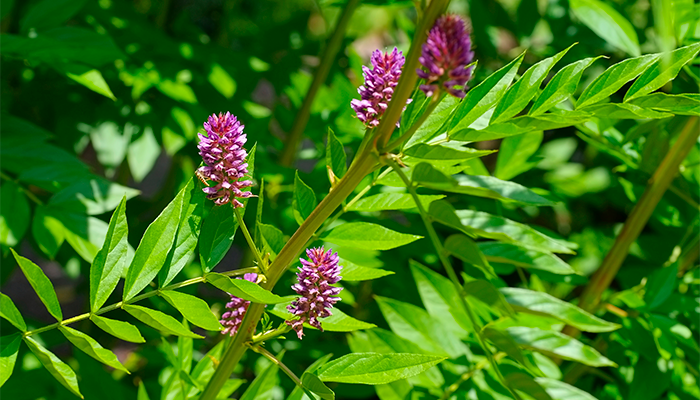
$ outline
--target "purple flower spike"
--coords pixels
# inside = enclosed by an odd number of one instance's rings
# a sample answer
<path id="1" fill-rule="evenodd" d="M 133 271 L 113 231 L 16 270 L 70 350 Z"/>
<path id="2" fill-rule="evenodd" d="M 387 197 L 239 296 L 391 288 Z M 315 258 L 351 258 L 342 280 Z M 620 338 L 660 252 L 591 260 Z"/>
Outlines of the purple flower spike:
<path id="1" fill-rule="evenodd" d="M 371 55 L 372 70 L 363 65 L 363 75 L 365 79 L 365 86 L 358 87 L 358 92 L 361 96 L 361 100 L 355 99 L 351 101 L 351 105 L 357 115 L 358 119 L 364 123 L 368 128 L 374 128 L 379 124 L 381 115 L 385 112 L 392 97 L 394 89 L 398 82 L 405 60 L 403 54 L 395 47 L 391 53 L 383 53 L 379 50 L 375 50 Z"/>
<path id="2" fill-rule="evenodd" d="M 456 97 L 463 98 L 467 89 L 467 82 L 471 79 L 472 67 L 467 67 L 473 60 L 474 54 L 471 50 L 471 41 L 463 20 L 457 15 L 445 15 L 437 19 L 429 34 L 426 42 L 422 47 L 422 53 L 419 60 L 425 69 L 417 69 L 418 76 L 426 80 L 426 84 L 419 86 L 429 97 L 439 90 L 441 84 L 447 92 Z"/>
<path id="3" fill-rule="evenodd" d="M 198 169 L 198 176 L 215 182 L 216 186 L 207 186 L 202 190 L 207 194 L 207 198 L 214 201 L 216 205 L 222 205 L 231 202 L 234 208 L 244 206 L 236 199 L 251 197 L 253 193 L 241 190 L 252 185 L 250 180 L 239 181 L 248 173 L 246 161 L 247 153 L 243 146 L 247 139 L 243 132 L 244 126 L 240 124 L 236 117 L 227 112 L 226 114 L 212 114 L 203 125 L 208 135 L 199 134 L 200 141 L 198 146 L 205 165 Z"/>
<path id="4" fill-rule="evenodd" d="M 338 264 L 339 260 L 337 253 L 333 253 L 331 249 L 327 251 L 322 247 L 305 250 L 309 260 L 300 259 L 302 266 L 297 273 L 298 282 L 291 287 L 300 297 L 296 299 L 287 307 L 288 311 L 300 318 L 285 322 L 295 330 L 300 340 L 303 335 L 303 324 L 307 323 L 323 332 L 322 326 L 318 319 L 328 317 L 333 314 L 330 310 L 340 297 L 332 297 L 339 294 L 342 288 L 329 286 L 341 280 L 340 274 L 342 267 Z"/>
<path id="5" fill-rule="evenodd" d="M 221 334 L 229 334 L 230 336 L 234 336 L 238 330 L 241 324 L 246 311 L 250 305 L 250 301 L 244 300 L 229 294 L 231 300 L 226 305 L 227 311 L 222 316 L 220 322 L 224 327 Z M 242 278 L 251 282 L 256 282 L 257 278 L 257 273 L 248 273 Z"/>

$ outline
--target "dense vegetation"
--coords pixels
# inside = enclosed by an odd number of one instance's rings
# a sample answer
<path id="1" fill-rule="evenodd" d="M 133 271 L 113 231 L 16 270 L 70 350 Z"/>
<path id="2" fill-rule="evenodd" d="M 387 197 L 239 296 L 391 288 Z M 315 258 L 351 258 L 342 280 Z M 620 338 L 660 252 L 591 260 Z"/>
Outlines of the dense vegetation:
<path id="1" fill-rule="evenodd" d="M 700 200 L 700 5 L 690 0 L 260 0 L 256 1 L 110 0 L 3 0 L 0 4 L 1 93 L 0 192 L 0 397 L 8 399 L 316 399 L 465 399 L 682 400 L 699 398 Z"/>

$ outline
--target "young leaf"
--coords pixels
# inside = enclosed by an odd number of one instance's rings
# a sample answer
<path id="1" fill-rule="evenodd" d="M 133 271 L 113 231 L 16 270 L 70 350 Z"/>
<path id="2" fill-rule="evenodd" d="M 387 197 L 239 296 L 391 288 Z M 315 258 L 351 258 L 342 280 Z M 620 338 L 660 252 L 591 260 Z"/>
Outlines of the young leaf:
<path id="1" fill-rule="evenodd" d="M 544 377 L 534 377 L 535 381 L 554 399 L 579 400 L 597 400 L 595 397 L 584 391 L 576 387 L 552 378 Z"/>
<path id="2" fill-rule="evenodd" d="M 116 98 L 106 82 L 100 71 L 96 69 L 91 69 L 81 66 L 79 68 L 71 67 L 67 69 L 63 68 L 55 68 L 61 72 L 65 73 L 67 77 L 93 91 L 111 99 L 116 101 Z"/>
<path id="3" fill-rule="evenodd" d="M 377 268 L 362 267 L 346 260 L 341 259 L 339 264 L 343 267 L 341 271 L 342 279 L 344 281 L 360 281 L 371 280 L 394 274 L 395 272 Z"/>
<path id="4" fill-rule="evenodd" d="M 83 398 L 78 386 L 77 377 L 74 371 L 69 366 L 48 350 L 42 346 L 30 337 L 24 337 L 25 342 L 34 355 L 38 358 L 41 363 L 51 374 L 56 380 L 73 393 L 79 397 Z"/>
<path id="5" fill-rule="evenodd" d="M 9 379 L 13 372 L 19 350 L 19 347 L 22 340 L 22 335 L 15 335 L 13 339 L 12 336 L 7 336 L 0 338 L 0 342 L 2 342 L 3 346 L 2 350 L 0 350 L 0 388 Z"/>
<path id="6" fill-rule="evenodd" d="M 215 273 L 210 273 L 206 275 L 206 281 L 216 287 L 230 294 L 245 300 L 251 301 L 255 303 L 268 304 L 275 304 L 287 301 L 287 299 L 281 297 L 261 287 L 255 283 L 242 279 L 233 279 L 221 274 Z"/>
<path id="7" fill-rule="evenodd" d="M 203 338 L 202 336 L 195 334 L 182 324 L 172 317 L 159 311 L 154 310 L 139 306 L 133 305 L 124 305 L 123 309 L 140 321 L 160 331 L 164 334 L 172 334 L 177 336 L 181 336 L 195 338 Z"/>
<path id="8" fill-rule="evenodd" d="M 160 295 L 163 297 L 174 307 L 191 323 L 207 330 L 214 331 L 219 331 L 223 329 L 217 318 L 211 311 L 206 302 L 198 297 L 183 293 L 170 290 L 161 291 Z"/>
<path id="9" fill-rule="evenodd" d="M 433 354 L 455 357 L 466 354 L 466 348 L 460 340 L 450 332 L 445 330 L 438 320 L 431 317 L 425 310 L 412 304 L 388 298 L 376 296 L 376 300 L 384 317 L 394 333 L 403 338 L 416 344 L 426 352 Z"/>
<path id="10" fill-rule="evenodd" d="M 111 351 L 102 347 L 99 343 L 89 336 L 79 331 L 67 326 L 59 326 L 59 329 L 68 340 L 75 346 L 93 358 L 111 367 L 122 371 L 128 374 L 129 372 L 119 361 L 114 353 Z"/>
<path id="11" fill-rule="evenodd" d="M 595 0 L 571 0 L 570 5 L 576 16 L 587 26 L 599 36 L 612 45 L 626 52 L 630 55 L 636 57 L 640 55 L 639 42 L 634 28 L 630 22 L 621 15 L 611 6 L 601 1 Z"/>
<path id="12" fill-rule="evenodd" d="M 427 163 L 421 163 L 415 167 L 414 173 L 412 177 L 413 181 L 422 186 L 438 190 L 471 195 L 481 197 L 497 199 L 506 202 L 515 202 L 528 205 L 545 206 L 554 205 L 552 201 L 537 194 L 531 190 L 519 184 L 488 176 L 466 175 L 461 174 L 454 177 L 450 177 L 446 176 Z"/>
<path id="13" fill-rule="evenodd" d="M 538 251 L 521 247 L 515 244 L 509 243 L 503 243 L 495 241 L 481 242 L 478 245 L 488 261 L 500 263 L 510 264 L 524 268 L 530 268 L 537 269 L 561 275 L 577 274 L 577 272 L 568 264 L 550 252 Z"/>
<path id="14" fill-rule="evenodd" d="M 592 63 L 603 56 L 599 56 L 584 59 L 568 65 L 560 70 L 547 85 L 533 105 L 528 114 L 532 116 L 536 116 L 542 114 L 565 100 L 575 92 L 577 88 L 583 73 Z"/>
<path id="15" fill-rule="evenodd" d="M 523 347 L 549 355 L 556 356 L 567 360 L 576 361 L 593 367 L 616 366 L 616 364 L 591 347 L 584 344 L 562 333 L 551 331 L 547 331 L 536 328 L 514 326 L 506 329 L 507 333 L 518 343 Z"/>
<path id="16" fill-rule="evenodd" d="M 132 262 L 127 271 L 124 287 L 123 298 L 126 301 L 134 297 L 153 280 L 163 266 L 173 245 L 179 223 L 184 194 L 182 190 L 168 205 L 146 230 L 136 251 Z"/>
<path id="17" fill-rule="evenodd" d="M 62 313 L 55 290 L 50 280 L 44 273 L 41 268 L 28 259 L 18 255 L 15 250 L 11 248 L 12 253 L 30 284 L 46 307 L 50 314 L 60 322 L 62 319 Z"/>
<path id="18" fill-rule="evenodd" d="M 4 181 L 0 189 L 0 243 L 10 247 L 16 246 L 25 234 L 29 224 L 30 218 L 30 209 L 26 196 L 14 182 L 8 181 Z"/>
<path id="19" fill-rule="evenodd" d="M 350 222 L 338 226 L 333 229 L 322 237 L 323 240 L 341 246 L 360 248 L 367 250 L 388 250 L 408 244 L 422 238 L 421 236 L 400 233 L 379 225 L 365 222 Z"/>
<path id="20" fill-rule="evenodd" d="M 125 214 L 126 196 L 122 200 L 115 210 L 111 218 L 104 245 L 95 257 L 90 269 L 90 308 L 92 312 L 99 310 L 109 297 L 115 288 L 126 266 L 128 243 L 128 227 Z"/>
<path id="21" fill-rule="evenodd" d="M 700 51 L 700 43 L 694 43 L 694 44 L 677 49 L 673 51 L 667 56 L 662 56 L 655 61 L 634 83 L 626 93 L 624 100 L 626 102 L 648 94 L 664 85 L 668 82 L 676 77 L 682 67 L 695 58 Z"/>
<path id="22" fill-rule="evenodd" d="M 332 172 L 335 177 L 342 178 L 347 170 L 347 162 L 344 148 L 342 144 L 335 135 L 332 129 L 329 126 L 326 147 L 326 166 L 329 171 L 329 175 Z"/>
<path id="23" fill-rule="evenodd" d="M 483 114 L 499 101 L 516 75 L 525 53 L 522 53 L 508 64 L 491 75 L 474 88 L 468 91 L 466 97 L 460 104 L 455 111 L 448 130 L 450 138 L 454 132 L 466 129 Z"/>
<path id="24" fill-rule="evenodd" d="M 551 69 L 568 51 L 573 45 L 568 48 L 558 53 L 554 56 L 543 60 L 534 65 L 526 71 L 520 79 L 508 89 L 496 107 L 489 122 L 493 124 L 507 120 L 516 115 L 525 108 L 530 101 L 538 92 L 541 84 Z"/>
<path id="25" fill-rule="evenodd" d="M 125 341 L 136 343 L 144 343 L 145 341 L 137 328 L 133 325 L 124 321 L 114 320 L 92 314 L 89 319 L 101 329 L 109 334 Z"/>
<path id="26" fill-rule="evenodd" d="M 446 357 L 418 354 L 397 353 L 391 354 L 365 353 L 353 353 L 332 361 L 323 367 L 318 377 L 324 382 L 358 383 L 374 385 L 388 383 L 414 376 L 443 361 Z"/>
<path id="27" fill-rule="evenodd" d="M 313 190 L 300 179 L 298 171 L 296 171 L 295 176 L 293 196 L 293 209 L 295 218 L 298 224 L 301 225 L 314 209 L 317 203 L 315 195 Z"/>
<path id="28" fill-rule="evenodd" d="M 4 293 L 0 293 L 0 316 L 8 321 L 18 329 L 24 332 L 27 328 L 26 324 L 21 314 L 9 296 L 5 295 Z"/>
<path id="29" fill-rule="evenodd" d="M 322 399 L 327 400 L 335 400 L 335 393 L 330 389 L 315 375 L 312 373 L 306 372 L 302 375 L 301 380 L 303 387 L 316 394 Z"/>
<path id="30" fill-rule="evenodd" d="M 609 332 L 617 329 L 621 326 L 601 319 L 572 304 L 552 296 L 546 293 L 518 288 L 505 287 L 498 290 L 505 296 L 506 301 L 512 305 L 516 311 L 531 313 L 537 315 L 548 315 L 558 319 L 582 331 L 595 332 Z"/>
<path id="31" fill-rule="evenodd" d="M 363 198 L 348 207 L 347 211 L 353 211 L 364 212 L 390 210 L 399 210 L 417 208 L 413 198 L 409 193 L 392 193 L 381 193 Z M 418 195 L 420 201 L 423 207 L 427 209 L 430 203 L 436 200 L 439 200 L 445 197 L 444 195 Z"/>
<path id="32" fill-rule="evenodd" d="M 238 222 L 234 215 L 234 211 L 229 204 L 219 206 L 214 206 L 208 216 L 204 219 L 200 233 L 199 248 L 201 262 L 205 272 L 211 271 L 223 258 L 230 248 L 238 228 Z"/>
<path id="33" fill-rule="evenodd" d="M 655 61 L 659 58 L 659 54 L 651 54 L 622 61 L 610 67 L 590 84 L 586 88 L 577 101 L 576 106 L 577 110 L 587 105 L 594 104 L 603 100 L 616 92 L 628 82 L 640 75 Z"/>
<path id="34" fill-rule="evenodd" d="M 319 319 L 319 320 L 324 331 L 339 332 L 349 332 L 374 328 L 376 325 L 358 320 L 346 314 L 337 308 L 333 308 L 332 312 L 332 316 Z M 296 318 L 295 316 L 288 312 L 287 307 L 291 302 L 287 296 L 284 303 L 276 304 L 274 308 L 268 311 L 272 314 L 286 320 L 292 320 Z M 305 328 L 317 329 L 307 324 L 303 324 Z"/>
<path id="35" fill-rule="evenodd" d="M 57 219 L 49 214 L 46 206 L 40 205 L 35 208 L 35 214 L 32 223 L 32 232 L 33 236 L 41 250 L 52 259 L 54 258 L 65 239 L 64 228 L 61 222 Z"/>
<path id="36" fill-rule="evenodd" d="M 194 178 L 191 178 L 187 185 L 182 190 L 184 192 L 181 212 L 174 245 L 171 249 L 165 262 L 165 267 L 160 270 L 158 277 L 160 287 L 167 286 L 186 265 L 191 259 L 197 244 L 204 205 L 205 195 Z"/>

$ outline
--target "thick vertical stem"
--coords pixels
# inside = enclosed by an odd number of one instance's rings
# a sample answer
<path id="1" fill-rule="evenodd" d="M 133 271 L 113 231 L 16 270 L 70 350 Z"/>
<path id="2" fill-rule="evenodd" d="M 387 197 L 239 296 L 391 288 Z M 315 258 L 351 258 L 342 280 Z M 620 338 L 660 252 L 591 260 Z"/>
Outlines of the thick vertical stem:
<path id="1" fill-rule="evenodd" d="M 623 228 L 602 263 L 585 288 L 579 299 L 579 306 L 587 311 L 592 311 L 600 301 L 601 294 L 609 287 L 626 257 L 632 244 L 636 240 L 649 219 L 652 213 L 677 174 L 681 164 L 697 141 L 700 134 L 699 117 L 691 117 L 684 126 L 676 142 L 668 152 L 646 186 L 645 191 L 627 219 Z M 563 331 L 572 337 L 578 335 L 579 331 L 568 325 Z"/>
<path id="2" fill-rule="evenodd" d="M 321 57 L 320 64 L 316 70 L 312 82 L 299 110 L 296 115 L 291 129 L 287 137 L 283 151 L 280 160 L 280 164 L 286 166 L 291 166 L 294 162 L 299 145 L 303 137 L 303 133 L 309 120 L 311 107 L 318 91 L 327 78 L 333 63 L 339 50 L 350 19 L 361 0 L 348 0 L 332 35 L 328 41 Z"/>

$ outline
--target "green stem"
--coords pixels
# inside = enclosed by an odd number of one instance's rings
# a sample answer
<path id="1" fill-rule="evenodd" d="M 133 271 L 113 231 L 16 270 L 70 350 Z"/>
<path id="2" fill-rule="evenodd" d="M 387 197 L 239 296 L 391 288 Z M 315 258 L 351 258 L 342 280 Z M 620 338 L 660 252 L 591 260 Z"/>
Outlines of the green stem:
<path id="1" fill-rule="evenodd" d="M 698 126 L 699 117 L 691 117 L 687 121 L 675 143 L 668 152 L 649 181 L 643 194 L 629 215 L 622 230 L 599 268 L 591 278 L 580 297 L 578 306 L 587 311 L 593 311 L 599 302 L 602 294 L 610 285 L 618 272 L 629 251 L 630 246 L 638 237 L 659 202 L 677 174 L 680 166 L 697 141 L 700 134 L 700 130 Z M 563 332 L 571 336 L 577 336 L 580 331 L 568 325 Z"/>
<path id="2" fill-rule="evenodd" d="M 259 334 L 254 336 L 251 341 L 254 344 L 258 344 L 277 337 L 285 334 L 292 330 L 291 326 L 287 325 L 288 324 L 283 324 L 282 326 L 276 329 L 268 331 L 269 332 Z"/>
<path id="3" fill-rule="evenodd" d="M 90 318 L 91 315 L 101 315 L 114 310 L 121 308 L 126 304 L 132 304 L 151 297 L 158 295 L 163 291 L 168 290 L 174 290 L 194 284 L 204 282 L 207 275 L 190 279 L 180 282 L 149 292 L 136 296 L 126 302 L 121 301 L 102 308 L 92 313 L 85 313 L 44 327 L 29 331 L 23 333 L 23 337 L 27 337 L 57 328 L 60 326 L 66 326 Z M 255 272 L 259 270 L 254 267 L 252 268 L 244 268 L 222 273 L 223 275 L 234 276 L 243 275 L 250 272 Z"/>
<path id="4" fill-rule="evenodd" d="M 251 251 L 254 255 L 259 267 L 264 275 L 266 272 L 266 264 L 256 246 L 254 241 L 251 236 L 243 219 L 238 208 L 234 208 L 234 212 L 239 225 L 243 233 Z"/>
<path id="5" fill-rule="evenodd" d="M 316 398 L 310 391 L 303 387 L 301 380 L 280 360 L 278 359 L 271 353 L 262 347 L 258 345 L 251 345 L 250 348 L 254 351 L 264 356 L 277 365 L 278 365 L 281 370 L 300 388 L 301 388 L 308 397 L 315 400 Z"/>
<path id="6" fill-rule="evenodd" d="M 403 135 L 391 142 L 383 148 L 378 151 L 381 153 L 392 151 L 395 148 L 403 143 L 412 137 L 419 128 L 427 119 L 441 101 L 444 96 L 439 93 L 434 93 L 427 108 L 420 117 Z"/>
<path id="7" fill-rule="evenodd" d="M 453 393 L 459 389 L 460 385 L 468 380 L 477 372 L 484 369 L 489 366 L 489 361 L 482 360 L 472 369 L 464 373 L 457 381 L 452 384 L 445 390 L 439 400 L 446 400 L 450 398 Z M 506 356 L 506 353 L 500 352 L 494 355 L 494 359 L 498 361 Z"/>
<path id="8" fill-rule="evenodd" d="M 297 113 L 291 129 L 287 137 L 283 152 L 280 158 L 280 164 L 284 166 L 291 166 L 294 162 L 299 145 L 303 137 L 303 133 L 309 120 L 311 108 L 318 91 L 327 78 L 333 63 L 340 49 L 349 22 L 356 8 L 359 4 L 361 0 L 348 0 L 332 35 L 328 41 L 321 57 L 320 64 L 316 70 L 313 80 L 305 97 L 300 108 Z"/>
<path id="9" fill-rule="evenodd" d="M 447 255 L 427 213 L 421 202 L 413 185 L 397 163 L 392 159 L 387 157 L 386 161 L 399 176 L 406 186 L 415 203 L 433 245 L 443 266 L 459 295 L 460 302 L 467 314 L 474 328 L 477 339 L 491 365 L 501 382 L 510 392 L 514 398 L 520 400 L 520 396 L 512 389 L 503 376 L 495 359 L 484 339 L 482 336 L 480 325 L 465 297 L 464 289 Z"/>

